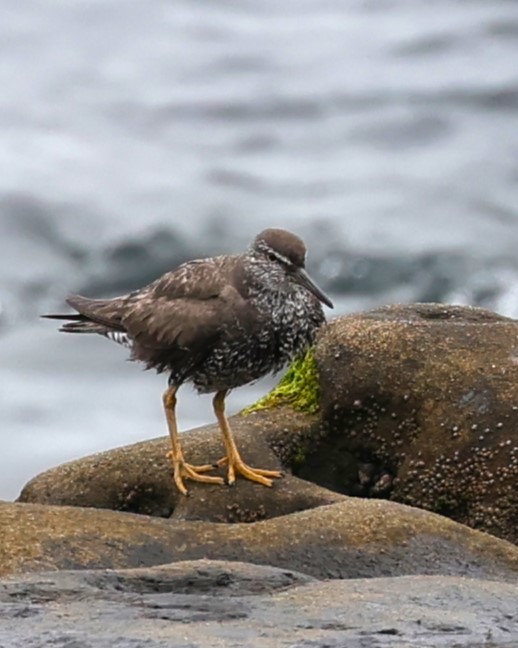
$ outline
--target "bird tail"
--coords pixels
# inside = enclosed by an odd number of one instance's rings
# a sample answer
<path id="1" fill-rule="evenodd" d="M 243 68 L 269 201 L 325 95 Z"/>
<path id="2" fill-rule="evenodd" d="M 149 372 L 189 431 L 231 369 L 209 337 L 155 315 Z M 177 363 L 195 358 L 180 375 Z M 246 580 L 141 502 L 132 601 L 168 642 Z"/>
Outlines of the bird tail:
<path id="1" fill-rule="evenodd" d="M 109 300 L 99 300 L 86 298 L 79 295 L 73 295 L 65 301 L 78 312 L 69 314 L 47 314 L 40 316 L 44 318 L 67 321 L 58 329 L 62 332 L 73 333 L 95 333 L 105 335 L 114 332 L 125 332 L 125 329 L 121 322 L 122 318 L 122 299 L 118 298 Z"/>

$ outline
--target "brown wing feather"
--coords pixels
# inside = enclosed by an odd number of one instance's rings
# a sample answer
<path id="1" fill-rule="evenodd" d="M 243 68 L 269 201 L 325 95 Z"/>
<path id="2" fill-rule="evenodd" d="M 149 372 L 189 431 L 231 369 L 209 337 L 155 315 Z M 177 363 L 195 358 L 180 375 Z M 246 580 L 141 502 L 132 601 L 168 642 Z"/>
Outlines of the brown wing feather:
<path id="1" fill-rule="evenodd" d="M 187 367 L 209 352 L 227 325 L 247 316 L 243 298 L 233 286 L 231 279 L 235 270 L 235 257 L 223 256 L 205 260 L 188 262 L 138 291 L 111 300 L 95 300 L 76 295 L 71 296 L 67 301 L 86 321 L 95 323 L 113 330 L 127 332 L 132 341 L 132 357 L 156 368 L 160 371 L 173 366 Z"/>
<path id="2" fill-rule="evenodd" d="M 141 361 L 160 372 L 174 368 L 177 376 L 185 376 L 212 351 L 228 324 L 241 318 L 243 300 L 234 288 L 226 287 L 219 296 L 204 300 L 186 299 L 177 299 L 169 300 L 163 297 L 156 301 L 141 298 L 127 312 L 123 320 L 124 326 L 132 340 L 132 359 Z"/>
<path id="3" fill-rule="evenodd" d="M 185 263 L 173 271 L 165 274 L 149 285 L 128 295 L 106 300 L 86 298 L 80 295 L 72 295 L 65 301 L 80 314 L 79 321 L 89 321 L 106 326 L 107 330 L 126 331 L 126 327 L 123 321 L 127 314 L 141 312 L 142 324 L 146 326 L 150 317 L 153 319 L 153 309 L 163 310 L 166 301 L 175 301 L 182 298 L 190 298 L 196 300 L 205 300 L 217 297 L 225 284 L 225 277 L 230 257 L 217 257 L 212 260 L 198 260 Z M 149 336 L 149 342 L 158 335 L 159 339 L 168 327 L 158 328 L 151 323 L 154 333 Z M 73 314 L 69 317 L 64 315 L 50 317 L 63 319 L 78 320 L 78 316 Z M 136 321 L 137 316 L 130 317 L 128 321 Z M 147 313 L 144 305 L 148 302 Z"/>
<path id="4" fill-rule="evenodd" d="M 187 351 L 195 356 L 202 347 L 207 351 L 216 340 L 227 323 L 238 318 L 244 303 L 238 291 L 233 288 L 229 280 L 234 265 L 232 257 L 217 257 L 209 261 L 203 260 L 190 262 L 181 266 L 175 271 L 164 275 L 141 291 L 128 298 L 121 323 L 134 342 L 134 357 L 149 361 L 149 350 L 166 350 L 170 353 Z"/>
<path id="5" fill-rule="evenodd" d="M 107 300 L 90 299 L 79 295 L 73 295 L 66 299 L 67 303 L 86 319 L 96 323 L 104 325 L 109 329 L 124 331 L 124 327 L 121 323 L 124 302 L 123 298 L 118 298 Z M 70 319 L 78 319 L 73 315 Z"/>
<path id="6" fill-rule="evenodd" d="M 221 318 L 218 319 L 217 304 L 220 299 L 216 297 L 211 300 L 176 299 L 172 300 L 161 298 L 152 300 L 144 298 L 137 300 L 132 307 L 127 310 L 122 322 L 125 329 L 133 340 L 140 345 L 148 348 L 163 349 L 175 346 L 186 349 L 192 349 L 197 340 L 203 339 L 209 341 L 216 335 L 221 323 Z"/>
<path id="7" fill-rule="evenodd" d="M 195 260 L 183 264 L 175 270 L 165 274 L 139 292 L 152 294 L 156 298 L 164 297 L 168 299 L 175 299 L 188 298 L 198 300 L 204 300 L 213 298 L 219 295 L 227 283 L 234 266 L 235 256 L 221 256 L 208 259 Z"/>

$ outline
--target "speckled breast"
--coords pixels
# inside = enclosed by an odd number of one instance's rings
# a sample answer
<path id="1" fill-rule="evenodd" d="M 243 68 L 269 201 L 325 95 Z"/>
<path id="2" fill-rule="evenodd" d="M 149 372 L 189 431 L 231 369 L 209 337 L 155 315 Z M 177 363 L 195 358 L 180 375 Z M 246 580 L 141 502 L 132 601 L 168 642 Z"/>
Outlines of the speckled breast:
<path id="1" fill-rule="evenodd" d="M 283 296 L 273 303 L 257 303 L 260 325 L 251 329 L 236 322 L 236 327 L 226 333 L 190 378 L 199 392 L 205 393 L 225 389 L 232 389 L 254 381 L 270 373 L 276 373 L 295 357 L 301 354 L 313 343 L 318 329 L 325 319 L 319 302 L 304 291 L 295 291 L 292 295 Z"/>

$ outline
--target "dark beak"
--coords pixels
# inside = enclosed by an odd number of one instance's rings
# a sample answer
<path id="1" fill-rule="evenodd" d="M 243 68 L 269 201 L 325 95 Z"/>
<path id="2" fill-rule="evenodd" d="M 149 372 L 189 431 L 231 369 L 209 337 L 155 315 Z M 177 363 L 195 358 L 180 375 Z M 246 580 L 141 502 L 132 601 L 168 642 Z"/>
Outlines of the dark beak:
<path id="1" fill-rule="evenodd" d="M 293 271 L 293 277 L 296 282 L 308 290 L 321 302 L 330 308 L 334 308 L 333 304 L 324 292 L 316 285 L 303 268 L 298 268 Z"/>

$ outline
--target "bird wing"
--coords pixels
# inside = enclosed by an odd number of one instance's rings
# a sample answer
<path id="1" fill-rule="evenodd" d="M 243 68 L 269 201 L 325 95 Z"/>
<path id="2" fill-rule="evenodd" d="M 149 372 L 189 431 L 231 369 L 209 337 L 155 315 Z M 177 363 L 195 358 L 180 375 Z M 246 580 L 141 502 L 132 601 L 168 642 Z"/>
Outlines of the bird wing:
<path id="1" fill-rule="evenodd" d="M 142 347 L 157 349 L 167 349 L 175 346 L 186 349 L 192 349 L 198 340 L 204 339 L 208 342 L 216 337 L 219 327 L 215 304 L 206 301 L 182 298 L 172 300 L 163 297 L 151 300 L 146 298 L 139 299 L 126 313 L 123 318 L 124 327 L 133 341 Z M 214 302 L 219 300 L 215 297 Z"/>
<path id="2" fill-rule="evenodd" d="M 200 346 L 208 347 L 217 339 L 225 325 L 239 318 L 244 302 L 240 294 L 229 282 L 229 269 L 228 259 L 219 258 L 185 263 L 174 271 L 164 275 L 144 289 L 133 294 L 128 300 L 121 323 L 135 343 L 139 346 L 150 349 L 171 349 L 175 347 L 195 352 Z"/>
<path id="3" fill-rule="evenodd" d="M 170 300 L 182 298 L 189 298 L 197 300 L 209 299 L 218 295 L 228 282 L 232 267 L 233 257 L 225 257 L 221 256 L 208 259 L 202 259 L 186 262 L 174 270 L 163 275 L 140 292 L 152 294 L 156 298 L 165 297 Z"/>
<path id="4" fill-rule="evenodd" d="M 78 315 L 52 315 L 51 318 L 71 320 L 72 331 L 75 326 L 79 328 L 87 321 L 93 322 L 101 326 L 105 326 L 107 330 L 113 330 L 123 332 L 125 328 L 121 325 L 122 303 L 121 298 L 101 300 L 87 298 L 80 295 L 71 295 L 65 301 L 80 314 Z M 66 324 L 63 330 L 70 330 L 66 328 L 69 324 Z"/>

